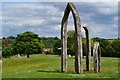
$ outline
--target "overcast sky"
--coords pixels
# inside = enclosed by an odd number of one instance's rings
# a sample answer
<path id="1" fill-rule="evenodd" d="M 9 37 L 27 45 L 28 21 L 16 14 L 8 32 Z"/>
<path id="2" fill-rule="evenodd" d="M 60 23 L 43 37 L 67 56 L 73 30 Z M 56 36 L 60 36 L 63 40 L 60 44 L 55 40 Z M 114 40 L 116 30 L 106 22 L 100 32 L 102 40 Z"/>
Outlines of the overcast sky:
<path id="1" fill-rule="evenodd" d="M 60 38 L 61 26 L 61 22 L 64 12 L 65 8 L 67 4 L 66 2 L 4 2 L 6 3 L 2 3 L 2 17 L 1 17 L 2 19 L 2 36 L 0 36 L 0 37 L 17 36 L 17 34 L 20 34 L 26 31 L 31 31 L 37 34 L 41 37 L 55 37 L 55 36 Z M 91 33 L 91 37 L 112 38 L 117 38 L 118 36 L 118 3 L 116 2 L 91 2 L 93 3 L 87 2 L 74 2 L 74 4 L 76 7 L 79 13 L 81 21 L 81 23 L 85 23 L 89 25 L 90 27 Z M 70 14 L 68 22 L 68 30 L 74 30 L 73 19 L 72 14 Z M 82 29 L 83 36 L 85 34 L 84 30 Z M 1 15 L 1 10 L 0 13 Z"/>

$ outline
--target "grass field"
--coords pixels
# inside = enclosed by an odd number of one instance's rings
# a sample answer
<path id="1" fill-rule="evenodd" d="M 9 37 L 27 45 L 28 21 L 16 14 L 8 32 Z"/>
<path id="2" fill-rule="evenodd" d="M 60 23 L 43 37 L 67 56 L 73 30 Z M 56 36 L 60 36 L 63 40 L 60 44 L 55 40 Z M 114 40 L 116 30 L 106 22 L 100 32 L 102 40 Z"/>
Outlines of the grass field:
<path id="1" fill-rule="evenodd" d="M 40 55 L 31 55 L 31 58 L 27 59 L 26 56 L 24 56 L 21 58 L 17 58 L 13 57 L 10 59 L 3 59 L 2 70 L 3 72 L 2 77 L 5 78 L 118 78 L 118 58 L 106 57 L 102 57 L 101 60 L 101 72 L 99 73 L 94 73 L 93 70 L 93 63 L 91 63 L 92 65 L 91 71 L 84 71 L 85 72 L 82 74 L 76 74 L 74 70 L 74 58 L 72 58 L 72 57 L 68 59 L 68 72 L 64 73 L 61 72 L 60 65 L 61 67 L 60 62 L 61 64 L 60 59 L 60 57 L 59 56 L 51 55 L 46 55 L 42 54 Z M 84 70 L 85 70 L 85 58 L 84 60 Z M 93 59 L 90 61 L 93 62 Z"/>

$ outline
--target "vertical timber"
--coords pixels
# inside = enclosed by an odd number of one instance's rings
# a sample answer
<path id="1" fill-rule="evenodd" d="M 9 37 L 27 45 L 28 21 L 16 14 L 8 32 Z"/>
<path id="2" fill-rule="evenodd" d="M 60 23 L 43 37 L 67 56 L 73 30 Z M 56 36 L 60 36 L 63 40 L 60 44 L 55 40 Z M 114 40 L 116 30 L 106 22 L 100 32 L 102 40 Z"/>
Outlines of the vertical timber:
<path id="1" fill-rule="evenodd" d="M 61 30 L 61 39 L 62 43 L 61 41 L 62 45 L 62 49 L 61 53 L 62 51 L 61 55 L 62 53 L 61 62 L 61 70 L 62 72 L 66 72 L 67 70 L 67 24 L 68 18 L 70 11 L 72 12 L 74 20 L 75 32 L 75 43 L 76 41 L 75 45 L 76 43 L 75 59 L 75 63 L 76 67 L 75 65 L 76 73 L 81 74 L 83 73 L 82 57 L 83 56 L 82 51 L 82 38 L 81 29 L 81 25 L 79 25 L 80 23 L 80 18 L 77 10 L 73 4 L 72 3 L 68 3 L 66 8 L 65 11 L 62 21 Z"/>
<path id="2" fill-rule="evenodd" d="M 100 60 L 101 56 L 101 53 L 100 44 L 97 45 L 99 45 L 98 50 L 98 72 L 100 72 L 101 66 L 101 58 Z"/>
<path id="3" fill-rule="evenodd" d="M 86 70 L 89 71 L 90 71 L 90 63 L 91 51 L 91 45 L 90 34 L 90 30 L 88 25 L 86 24 L 82 24 L 83 29 L 84 28 L 86 35 L 86 50 L 87 48 L 86 53 Z"/>
<path id="4" fill-rule="evenodd" d="M 101 55 L 100 46 L 98 42 L 95 42 L 93 50 L 94 62 L 94 72 L 96 73 L 100 72 L 100 57 Z"/>

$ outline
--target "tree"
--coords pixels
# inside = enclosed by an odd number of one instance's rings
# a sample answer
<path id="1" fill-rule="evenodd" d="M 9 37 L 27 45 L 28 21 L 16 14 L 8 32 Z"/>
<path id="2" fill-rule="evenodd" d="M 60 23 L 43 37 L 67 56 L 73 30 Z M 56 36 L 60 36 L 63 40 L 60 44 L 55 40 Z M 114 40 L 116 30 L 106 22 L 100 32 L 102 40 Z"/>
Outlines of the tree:
<path id="1" fill-rule="evenodd" d="M 16 38 L 16 41 L 15 41 L 7 47 L 3 48 L 3 56 L 6 57 L 18 54 L 22 55 L 23 54 L 27 55 L 27 58 L 31 57 L 30 56 L 30 54 L 39 54 L 43 52 L 44 44 L 42 42 L 41 38 L 39 38 L 37 34 L 30 32 L 26 31 L 28 32 L 21 33 L 23 34 L 18 34 Z"/>
<path id="2" fill-rule="evenodd" d="M 30 32 L 26 31 L 28 32 L 24 32 L 23 34 L 18 34 L 16 39 L 18 40 L 13 44 L 17 45 L 14 47 L 14 49 L 17 53 L 18 54 L 27 54 L 27 58 L 31 57 L 28 55 L 35 53 L 33 54 L 38 54 L 42 53 L 44 46 L 41 40 L 41 38 L 39 38 L 37 34 Z"/>
<path id="3" fill-rule="evenodd" d="M 87 51 L 86 44 L 86 38 L 82 38 L 82 46 L 83 52 L 83 56 L 86 56 L 86 51 L 87 53 L 86 49 Z"/>
<path id="4" fill-rule="evenodd" d="M 6 39 L 4 36 L 3 39 Z"/>
<path id="5" fill-rule="evenodd" d="M 93 38 L 94 43 L 96 41 L 100 43 L 101 51 L 101 56 L 106 57 L 111 57 L 115 55 L 113 53 L 115 52 L 113 47 L 111 46 L 111 42 L 109 40 L 101 38 L 95 37 L 97 38 Z M 115 45 L 115 44 L 114 43 L 114 45 Z"/>
<path id="6" fill-rule="evenodd" d="M 10 36 L 8 37 L 6 38 L 8 39 L 15 39 L 17 37 Z"/>
<path id="7" fill-rule="evenodd" d="M 120 57 L 120 40 L 113 40 L 111 44 L 111 46 L 113 49 L 114 50 L 112 56 L 116 57 Z"/>
<path id="8" fill-rule="evenodd" d="M 74 35 L 75 31 L 73 30 L 69 31 L 68 32 L 68 36 L 67 40 L 68 44 L 67 42 L 68 52 L 68 54 L 73 55 L 71 56 L 75 55 L 74 40 L 75 42 Z M 86 53 L 86 39 L 85 37 L 84 39 L 82 35 L 82 43 L 83 54 L 85 57 Z M 92 41 L 91 40 L 91 42 L 92 42 Z"/>
<path id="9" fill-rule="evenodd" d="M 61 53 L 61 49 L 58 48 L 61 48 L 61 40 L 59 40 L 55 42 L 54 46 L 53 51 L 55 55 L 60 55 Z"/>
<path id="10" fill-rule="evenodd" d="M 59 38 L 55 37 L 42 37 L 42 42 L 43 40 L 44 46 L 45 48 L 49 48 L 53 49 L 55 42 L 59 40 Z"/>
<path id="11" fill-rule="evenodd" d="M 73 30 L 69 31 L 68 30 L 67 36 L 68 34 L 67 42 L 68 54 L 73 55 L 71 56 L 75 55 L 74 40 L 74 35 L 75 31 Z"/>
<path id="12" fill-rule="evenodd" d="M 13 55 L 13 49 L 12 45 L 11 45 L 7 47 L 4 47 L 3 51 L 2 49 L 2 56 L 6 58 L 9 57 L 10 60 L 10 56 Z"/>

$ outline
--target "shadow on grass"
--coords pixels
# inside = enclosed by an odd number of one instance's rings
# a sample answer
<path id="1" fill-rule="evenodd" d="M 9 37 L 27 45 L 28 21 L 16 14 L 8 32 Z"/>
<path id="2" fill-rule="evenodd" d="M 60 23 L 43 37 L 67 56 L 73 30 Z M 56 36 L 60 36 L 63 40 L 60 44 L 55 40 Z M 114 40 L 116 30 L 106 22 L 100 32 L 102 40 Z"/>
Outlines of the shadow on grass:
<path id="1" fill-rule="evenodd" d="M 37 72 L 41 72 L 48 73 L 60 73 L 71 74 L 75 74 L 75 71 L 72 71 L 62 72 L 59 70 L 49 71 L 41 70 L 37 70 Z"/>
<path id="2" fill-rule="evenodd" d="M 62 73 L 62 72 L 58 70 L 50 71 L 41 70 L 37 70 L 37 72 L 41 72 L 50 73 Z"/>
<path id="3" fill-rule="evenodd" d="M 59 70 L 55 70 L 51 71 L 47 70 L 49 71 L 45 70 L 37 70 L 37 72 L 50 73 L 60 73 L 73 74 L 77 74 L 75 73 L 77 72 L 73 71 L 62 72 Z M 95 72 L 93 70 L 87 71 L 88 70 L 83 70 L 85 75 L 86 72 L 89 73 L 87 72 L 92 73 Z"/>

